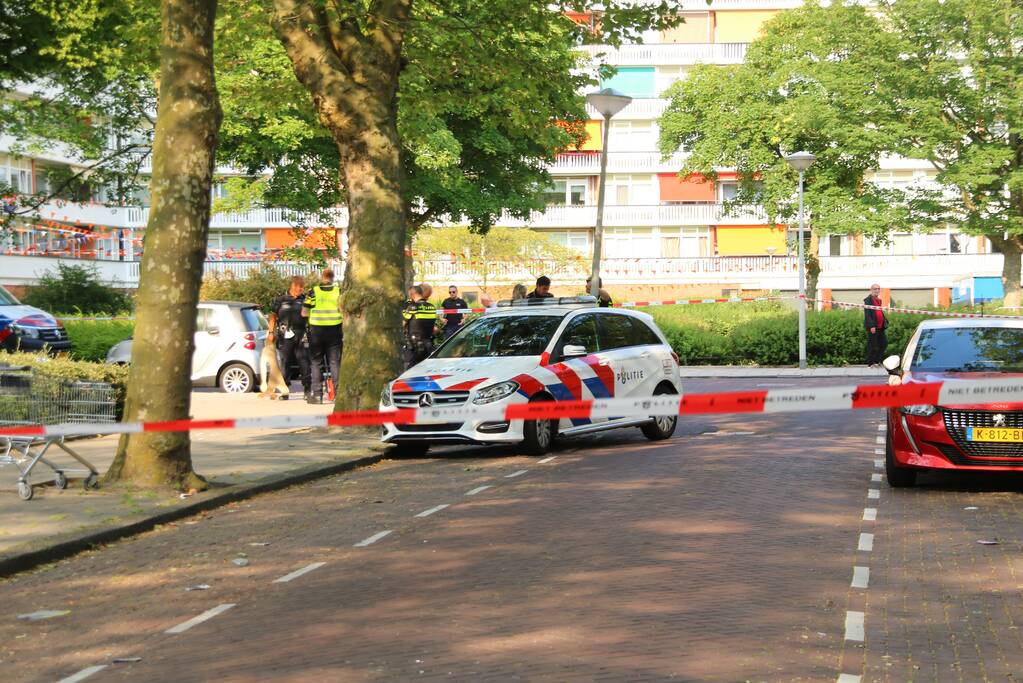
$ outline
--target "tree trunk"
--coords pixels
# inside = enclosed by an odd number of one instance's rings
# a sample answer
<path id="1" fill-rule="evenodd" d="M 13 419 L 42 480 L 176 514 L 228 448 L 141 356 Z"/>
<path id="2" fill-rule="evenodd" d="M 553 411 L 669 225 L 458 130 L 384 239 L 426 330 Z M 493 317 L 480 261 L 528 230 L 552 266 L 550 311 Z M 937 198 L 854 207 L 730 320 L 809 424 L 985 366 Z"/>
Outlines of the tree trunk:
<path id="1" fill-rule="evenodd" d="M 1000 235 L 987 237 L 1003 256 L 1002 280 L 1004 295 L 1003 305 L 1007 308 L 1019 308 L 1023 299 L 1023 291 L 1021 291 L 1021 256 L 1023 252 L 1023 243 L 1020 236 L 1012 236 L 1004 237 Z"/>
<path id="2" fill-rule="evenodd" d="M 125 418 L 129 421 L 162 421 L 188 418 L 190 408 L 191 372 L 197 304 L 209 226 L 214 155 L 221 115 L 213 68 L 213 43 L 216 0 L 161 0 L 161 36 L 159 97 L 153 149 L 152 204 L 145 235 Z M 179 489 L 204 488 L 206 483 L 192 470 L 189 433 L 144 433 L 122 436 L 114 463 L 106 475 L 107 481 L 126 480 L 145 486 L 172 486 Z"/>
<path id="3" fill-rule="evenodd" d="M 344 345 L 336 403 L 338 411 L 376 408 L 383 384 L 401 371 L 401 308 L 406 289 L 404 279 L 408 216 L 403 195 L 403 170 L 397 126 L 397 93 L 401 64 L 401 47 L 413 0 L 377 0 L 369 11 L 339 5 L 330 12 L 314 0 L 274 0 L 273 26 L 294 67 L 297 78 L 311 94 L 320 120 L 331 134 L 339 150 L 349 210 L 349 249 L 341 299 L 344 318 Z M 361 11 L 365 16 L 348 16 Z"/>

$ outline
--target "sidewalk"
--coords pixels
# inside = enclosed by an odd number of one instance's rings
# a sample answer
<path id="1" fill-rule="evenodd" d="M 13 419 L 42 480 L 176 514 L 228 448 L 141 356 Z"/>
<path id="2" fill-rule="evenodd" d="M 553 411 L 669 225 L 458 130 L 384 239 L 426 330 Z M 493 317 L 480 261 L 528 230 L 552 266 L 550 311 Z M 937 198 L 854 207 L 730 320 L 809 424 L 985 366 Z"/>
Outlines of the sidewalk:
<path id="1" fill-rule="evenodd" d="M 862 365 L 857 366 L 833 367 L 819 367 L 803 369 L 796 367 L 719 366 L 684 366 L 680 368 L 680 374 L 682 378 L 742 378 L 777 377 L 884 377 L 888 374 L 882 367 L 872 368 Z"/>
<path id="2" fill-rule="evenodd" d="M 0 468 L 0 576 L 37 563 L 64 556 L 93 544 L 143 531 L 158 524 L 251 495 L 259 491 L 278 488 L 376 461 L 383 451 L 376 437 L 366 431 L 261 429 L 255 430 L 200 430 L 192 433 L 193 468 L 211 482 L 210 490 L 186 498 L 122 487 L 83 492 L 80 475 L 71 473 L 68 488 L 62 491 L 51 485 L 52 470 L 39 464 L 30 479 L 36 485 L 34 499 L 23 502 L 16 493 L 17 469 L 13 464 Z M 198 419 L 321 414 L 332 411 L 332 405 L 310 405 L 301 400 L 273 401 L 258 398 L 256 394 L 231 395 L 209 390 L 197 390 L 192 393 L 192 416 Z M 73 440 L 68 445 L 94 464 L 101 474 L 106 472 L 116 452 L 118 436 Z M 50 449 L 57 464 L 73 467 L 78 464 L 57 449 Z"/>

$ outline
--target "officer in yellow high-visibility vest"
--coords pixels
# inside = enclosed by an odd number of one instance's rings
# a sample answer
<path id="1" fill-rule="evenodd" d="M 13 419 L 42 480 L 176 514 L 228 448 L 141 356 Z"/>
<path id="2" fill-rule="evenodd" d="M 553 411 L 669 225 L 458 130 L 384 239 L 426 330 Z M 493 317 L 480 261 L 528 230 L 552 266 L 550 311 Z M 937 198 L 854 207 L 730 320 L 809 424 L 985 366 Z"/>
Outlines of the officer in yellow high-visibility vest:
<path id="1" fill-rule="evenodd" d="M 303 315 L 309 319 L 308 331 L 311 378 L 311 390 L 308 402 L 314 404 L 322 403 L 324 386 L 323 377 L 323 364 L 327 363 L 336 392 L 339 382 L 339 367 L 343 342 L 342 327 L 342 316 L 340 308 L 340 289 L 336 283 L 333 270 L 325 269 L 321 277 L 321 284 L 313 288 L 307 295 L 303 304 Z"/>
<path id="2" fill-rule="evenodd" d="M 408 290 L 412 299 L 406 303 L 402 314 L 404 322 L 405 342 L 403 353 L 406 370 L 424 360 L 434 349 L 433 337 L 437 323 L 437 310 L 435 305 L 428 301 L 425 289 L 428 285 L 423 284 L 414 286 Z"/>

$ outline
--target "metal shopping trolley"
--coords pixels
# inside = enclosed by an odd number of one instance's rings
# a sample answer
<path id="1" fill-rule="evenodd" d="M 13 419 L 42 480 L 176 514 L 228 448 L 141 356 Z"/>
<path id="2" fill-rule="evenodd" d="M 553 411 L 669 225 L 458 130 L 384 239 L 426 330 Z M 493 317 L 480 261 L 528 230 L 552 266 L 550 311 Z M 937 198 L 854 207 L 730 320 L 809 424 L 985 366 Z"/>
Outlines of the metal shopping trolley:
<path id="1" fill-rule="evenodd" d="M 35 372 L 29 367 L 13 368 L 0 366 L 0 426 L 46 425 L 76 423 L 116 423 L 116 393 L 111 385 L 104 383 L 70 381 Z M 0 467 L 14 463 L 21 473 L 17 483 L 19 496 L 26 501 L 33 497 L 33 485 L 27 480 L 38 463 L 42 463 L 54 471 L 54 484 L 61 489 L 68 487 L 67 473 L 86 473 L 83 486 L 87 490 L 95 488 L 99 474 L 94 466 L 65 443 L 63 436 L 5 436 L 0 433 Z M 58 466 L 47 454 L 54 445 L 86 469 L 69 469 Z"/>

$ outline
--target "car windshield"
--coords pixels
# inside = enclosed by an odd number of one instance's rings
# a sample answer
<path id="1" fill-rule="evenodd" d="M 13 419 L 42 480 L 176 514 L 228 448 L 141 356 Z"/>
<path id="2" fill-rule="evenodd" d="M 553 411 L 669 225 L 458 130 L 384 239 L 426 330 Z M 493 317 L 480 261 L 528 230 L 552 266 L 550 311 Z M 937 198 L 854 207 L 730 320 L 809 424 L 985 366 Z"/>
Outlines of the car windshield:
<path id="1" fill-rule="evenodd" d="M 1023 328 L 995 327 L 964 327 L 922 330 L 911 366 L 911 371 L 953 372 L 1023 372 Z"/>
<path id="2" fill-rule="evenodd" d="M 4 288 L 0 286 L 0 305 L 20 305 L 20 302 Z"/>
<path id="3" fill-rule="evenodd" d="M 483 317 L 463 328 L 450 339 L 436 354 L 436 358 L 528 356 L 540 355 L 550 342 L 553 335 L 563 320 L 563 316 L 526 315 L 514 316 Z"/>
<path id="4" fill-rule="evenodd" d="M 245 308 L 241 310 L 242 316 L 245 322 L 246 331 L 260 331 L 268 329 L 268 323 L 265 317 L 258 308 Z"/>

